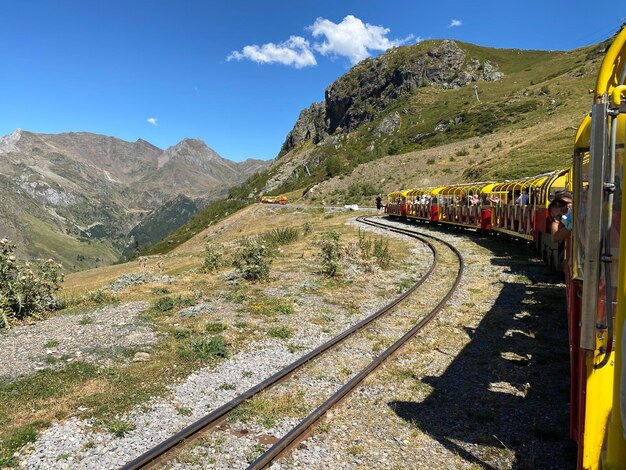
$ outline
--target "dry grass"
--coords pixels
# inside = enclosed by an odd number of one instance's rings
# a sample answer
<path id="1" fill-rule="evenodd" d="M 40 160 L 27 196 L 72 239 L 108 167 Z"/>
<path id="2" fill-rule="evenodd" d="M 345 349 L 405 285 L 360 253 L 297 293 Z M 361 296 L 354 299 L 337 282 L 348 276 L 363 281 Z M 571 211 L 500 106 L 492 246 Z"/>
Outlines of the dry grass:
<path id="1" fill-rule="evenodd" d="M 248 343 L 266 338 L 271 329 L 293 326 L 288 324 L 290 318 L 300 313 L 297 300 L 307 295 L 322 299 L 322 307 L 327 306 L 331 315 L 337 307 L 330 304 L 332 298 L 353 298 L 343 306 L 356 312 L 359 307 L 359 298 L 387 288 L 383 285 L 371 290 L 368 275 L 350 282 L 325 280 L 317 274 L 319 264 L 315 242 L 321 233 L 328 230 L 338 230 L 346 242 L 357 242 L 359 230 L 347 220 L 356 217 L 354 212 L 328 212 L 323 210 L 255 205 L 245 209 L 199 234 L 167 256 L 148 258 L 148 266 L 156 275 L 156 262 L 162 262 L 162 273 L 176 278 L 176 284 L 168 285 L 153 283 L 129 287 L 116 294 L 119 302 L 141 299 L 153 303 L 164 296 L 192 303 L 215 302 L 215 309 L 198 317 L 177 317 L 175 308 L 166 312 L 152 307 L 144 315 L 164 339 L 151 350 L 151 361 L 142 363 L 121 364 L 104 368 L 78 362 L 55 371 L 41 371 L 0 388 L 0 456 L 9 455 L 24 441 L 14 439 L 15 435 L 24 434 L 30 439 L 54 420 L 63 420 L 70 416 L 94 418 L 103 424 L 139 404 L 167 392 L 167 386 L 208 363 L 193 357 L 181 356 L 181 349 L 189 351 L 191 341 L 206 336 L 206 326 L 218 322 L 228 327 L 221 333 L 232 354 Z M 200 269 L 205 242 L 216 239 L 225 246 L 227 258 L 243 237 L 264 233 L 276 227 L 302 227 L 306 221 L 311 227 L 313 232 L 284 247 L 274 261 L 270 282 L 256 284 L 242 283 L 239 287 L 229 285 L 218 276 L 232 269 L 228 266 L 214 273 L 203 273 Z M 137 261 L 71 274 L 63 286 L 62 296 L 78 299 L 87 292 L 98 290 L 125 274 L 142 272 Z M 391 238 L 389 246 L 397 268 L 410 269 L 404 262 L 409 244 Z M 272 306 L 272 315 L 260 315 L 251 311 L 250 304 L 257 302 Z M 58 313 L 89 313 L 95 306 L 79 304 Z M 313 279 L 313 290 L 298 286 L 304 279 Z M 265 416 L 269 420 L 278 411 L 272 407 Z M 282 296 L 274 297 L 268 291 L 282 292 Z M 330 320 L 327 328 L 337 328 Z"/>

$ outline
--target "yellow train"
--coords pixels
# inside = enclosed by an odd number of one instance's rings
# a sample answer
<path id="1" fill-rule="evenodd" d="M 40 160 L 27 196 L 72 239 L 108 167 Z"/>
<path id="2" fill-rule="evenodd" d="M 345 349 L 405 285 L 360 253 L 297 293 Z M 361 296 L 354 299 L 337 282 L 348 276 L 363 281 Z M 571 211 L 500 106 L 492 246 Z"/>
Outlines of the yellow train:
<path id="1" fill-rule="evenodd" d="M 287 204 L 288 201 L 286 196 L 282 195 L 278 196 L 272 196 L 266 195 L 261 197 L 261 203 L 270 204 L 278 204 L 283 205 Z"/>
<path id="2" fill-rule="evenodd" d="M 581 469 L 626 469 L 626 250 L 620 251 L 622 245 L 626 246 L 626 219 L 621 219 L 621 208 L 625 206 L 624 173 L 626 134 L 626 29 L 623 28 L 607 51 L 598 74 L 591 112 L 581 123 L 576 136 L 571 167 L 546 174 L 504 182 L 482 182 L 398 191 L 388 194 L 385 212 L 392 216 L 439 224 L 449 224 L 479 230 L 503 233 L 515 238 L 533 242 L 550 266 L 566 268 L 571 377 L 570 435 L 578 444 L 577 466 Z M 570 191 L 573 202 L 568 213 L 572 222 L 566 242 L 554 242 L 550 228 L 555 220 L 548 209 L 555 196 Z"/>

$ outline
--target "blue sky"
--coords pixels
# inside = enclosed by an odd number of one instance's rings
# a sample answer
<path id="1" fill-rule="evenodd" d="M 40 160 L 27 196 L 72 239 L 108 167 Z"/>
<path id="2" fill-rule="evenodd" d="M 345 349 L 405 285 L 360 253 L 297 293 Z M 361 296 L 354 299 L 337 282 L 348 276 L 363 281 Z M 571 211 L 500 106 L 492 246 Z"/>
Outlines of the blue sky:
<path id="1" fill-rule="evenodd" d="M 19 128 L 44 133 L 83 131 L 112 135 L 131 142 L 141 137 L 164 149 L 187 137 L 200 138 L 224 157 L 239 161 L 249 157 L 266 159 L 275 157 L 301 110 L 323 99 L 325 88 L 364 56 L 377 56 L 393 45 L 411 44 L 422 39 L 450 38 L 490 47 L 532 49 L 568 50 L 602 41 L 618 29 L 624 17 L 590 14 L 588 9 L 572 7 L 572 2 L 537 0 L 520 2 L 450 0 L 443 2 L 384 0 L 305 0 L 295 1 L 105 0 L 0 0 L 0 136 Z"/>

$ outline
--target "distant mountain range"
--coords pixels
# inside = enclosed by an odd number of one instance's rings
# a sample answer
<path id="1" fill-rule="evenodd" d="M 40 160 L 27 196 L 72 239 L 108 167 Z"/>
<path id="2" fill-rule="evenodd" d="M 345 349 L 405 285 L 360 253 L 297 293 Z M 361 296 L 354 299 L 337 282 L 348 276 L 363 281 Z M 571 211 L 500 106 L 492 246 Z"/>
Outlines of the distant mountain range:
<path id="1" fill-rule="evenodd" d="M 229 187 L 239 184 L 254 173 L 266 168 L 269 162 L 249 159 L 239 164 L 222 157 L 200 140 L 185 139 L 174 146 L 163 150 L 141 139 L 130 143 L 113 137 L 84 132 L 55 134 L 39 134 L 19 129 L 0 139 L 0 236 L 15 240 L 21 255 L 31 257 L 55 256 L 71 271 L 110 263 L 118 259 L 121 253 L 136 240 L 142 243 L 153 242 L 181 224 L 209 201 L 226 195 Z M 141 226 L 159 228 L 154 232 L 140 230 Z"/>

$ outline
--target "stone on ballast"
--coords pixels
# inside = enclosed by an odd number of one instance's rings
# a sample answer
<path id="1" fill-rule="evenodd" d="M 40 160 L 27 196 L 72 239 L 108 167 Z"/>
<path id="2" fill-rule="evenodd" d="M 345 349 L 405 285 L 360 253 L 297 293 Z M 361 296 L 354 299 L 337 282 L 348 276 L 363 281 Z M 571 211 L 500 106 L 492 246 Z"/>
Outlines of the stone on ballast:
<path id="1" fill-rule="evenodd" d="M 133 360 L 133 362 L 146 362 L 150 360 L 150 354 L 145 352 L 138 352 L 134 355 Z"/>

